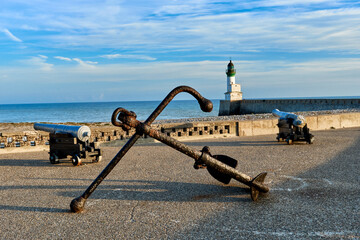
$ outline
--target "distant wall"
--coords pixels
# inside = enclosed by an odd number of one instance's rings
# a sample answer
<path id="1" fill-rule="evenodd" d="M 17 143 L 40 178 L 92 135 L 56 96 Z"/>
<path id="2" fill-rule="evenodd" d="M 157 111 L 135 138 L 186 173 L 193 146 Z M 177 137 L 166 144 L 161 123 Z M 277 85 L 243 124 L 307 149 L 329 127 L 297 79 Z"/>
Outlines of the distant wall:
<path id="1" fill-rule="evenodd" d="M 275 139 L 275 134 L 279 132 L 277 125 L 278 119 L 274 117 L 273 119 L 250 120 L 238 121 L 219 121 L 205 122 L 183 123 L 175 123 L 152 125 L 152 127 L 157 129 L 166 135 L 182 141 L 199 139 L 212 138 L 244 136 L 251 136 L 273 134 Z M 330 114 L 326 115 L 308 116 L 306 120 L 311 131 L 316 130 L 320 130 L 356 127 L 360 127 L 360 112 L 354 112 L 352 113 Z M 28 151 L 36 146 L 44 146 L 48 145 L 49 138 L 49 134 L 41 131 L 31 131 L 23 134 L 13 135 L 0 135 L 0 143 L 3 147 L 0 146 L 0 153 L 7 153 L 7 150 L 16 149 L 23 147 L 24 151 Z M 120 128 L 115 128 L 104 131 L 92 130 L 92 134 L 91 141 L 102 142 L 109 142 L 115 140 L 124 140 L 124 144 L 134 133 L 134 130 L 128 131 L 124 131 Z M 8 142 L 9 138 L 11 138 L 12 142 Z M 142 138 L 149 138 L 147 135 Z M 32 146 L 31 142 L 35 143 Z"/>
<path id="2" fill-rule="evenodd" d="M 221 121 L 214 122 L 207 122 L 160 124 L 153 124 L 152 127 L 165 134 L 168 136 L 178 139 L 191 139 L 221 137 L 232 136 L 236 136 L 236 128 L 237 124 L 235 122 Z M 26 131 L 26 132 L 15 134 L 0 134 L 0 154 L 7 149 L 11 149 L 25 147 L 28 149 L 37 146 L 44 146 L 49 145 L 49 133 L 41 131 Z M 135 129 L 125 131 L 117 127 L 110 127 L 105 130 L 91 129 L 91 133 L 90 142 L 98 142 L 102 143 L 117 140 L 122 140 L 126 141 L 135 133 Z M 151 138 L 147 136 L 143 136 L 143 138 Z"/>
<path id="3" fill-rule="evenodd" d="M 271 113 L 273 109 L 278 109 L 282 111 L 292 112 L 307 111 L 317 111 L 326 110 L 343 109 L 360 108 L 360 99 L 276 99 L 274 100 L 247 100 L 231 101 L 222 100 L 220 101 L 219 116 L 236 115 L 244 114 Z"/>

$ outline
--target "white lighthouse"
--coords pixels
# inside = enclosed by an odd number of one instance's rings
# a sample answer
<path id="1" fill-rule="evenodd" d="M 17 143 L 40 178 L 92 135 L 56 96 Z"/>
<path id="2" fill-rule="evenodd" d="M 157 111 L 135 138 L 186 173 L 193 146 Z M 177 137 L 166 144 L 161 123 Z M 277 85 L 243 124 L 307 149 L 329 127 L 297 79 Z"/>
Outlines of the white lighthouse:
<path id="1" fill-rule="evenodd" d="M 229 101 L 242 100 L 242 98 L 241 85 L 235 83 L 235 77 L 236 71 L 234 67 L 234 65 L 230 59 L 230 61 L 226 69 L 227 81 L 227 91 L 225 94 L 225 100 Z"/>

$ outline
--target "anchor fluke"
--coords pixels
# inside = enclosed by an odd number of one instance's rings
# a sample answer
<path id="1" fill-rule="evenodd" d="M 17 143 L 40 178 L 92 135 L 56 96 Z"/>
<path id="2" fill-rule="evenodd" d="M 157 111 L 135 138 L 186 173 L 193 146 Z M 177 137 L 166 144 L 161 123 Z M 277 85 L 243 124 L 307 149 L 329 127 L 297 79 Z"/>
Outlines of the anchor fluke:
<path id="1" fill-rule="evenodd" d="M 211 176 L 218 180 L 219 181 L 225 184 L 229 184 L 230 181 L 232 177 L 227 174 L 225 174 L 221 172 L 215 168 L 208 166 L 207 169 Z M 223 163 L 233 168 L 236 168 L 238 161 L 228 156 L 224 155 L 215 155 L 211 156 Z"/>
<path id="2" fill-rule="evenodd" d="M 264 181 L 267 174 L 267 172 L 262 172 L 264 173 L 261 173 L 254 178 L 251 182 L 252 183 L 258 183 L 263 184 Z M 257 201 L 259 194 L 260 193 L 258 189 L 256 189 L 252 184 L 250 188 L 251 192 L 251 198 L 253 201 Z"/>

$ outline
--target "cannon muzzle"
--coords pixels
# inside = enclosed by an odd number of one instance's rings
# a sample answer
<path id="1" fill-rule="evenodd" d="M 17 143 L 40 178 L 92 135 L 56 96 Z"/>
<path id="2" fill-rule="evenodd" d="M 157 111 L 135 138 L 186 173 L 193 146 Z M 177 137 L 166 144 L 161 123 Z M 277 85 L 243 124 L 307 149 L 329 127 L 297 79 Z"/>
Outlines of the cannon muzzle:
<path id="1" fill-rule="evenodd" d="M 51 133 L 61 133 L 70 134 L 74 137 L 83 142 L 84 142 L 88 141 L 91 135 L 91 131 L 89 127 L 87 126 L 76 126 L 64 125 L 50 124 L 34 123 L 34 129 L 37 130 L 45 131 Z"/>
<path id="2" fill-rule="evenodd" d="M 281 119 L 286 119 L 284 120 L 292 119 L 293 121 L 293 123 L 292 124 L 296 126 L 304 126 L 306 123 L 306 121 L 304 117 L 300 115 L 292 114 L 294 113 L 283 112 L 277 109 L 274 109 L 272 112 L 273 114 L 277 116 Z"/>

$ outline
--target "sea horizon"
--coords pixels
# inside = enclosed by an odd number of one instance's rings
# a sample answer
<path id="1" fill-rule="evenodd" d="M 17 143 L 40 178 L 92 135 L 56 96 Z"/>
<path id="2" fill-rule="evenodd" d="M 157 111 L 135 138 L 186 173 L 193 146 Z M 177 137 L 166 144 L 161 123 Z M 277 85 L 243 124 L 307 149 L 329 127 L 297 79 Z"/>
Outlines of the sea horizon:
<path id="1" fill-rule="evenodd" d="M 34 103 L 12 104 L 0 104 L 0 123 L 44 122 L 57 123 L 74 122 L 85 123 L 106 122 L 110 122 L 113 111 L 118 107 L 122 107 L 130 111 L 134 111 L 137 115 L 137 119 L 141 121 L 146 120 L 149 115 L 154 111 L 161 102 L 162 101 L 119 101 L 115 102 L 83 102 L 61 103 Z M 219 104 L 220 100 L 216 99 L 210 99 L 213 103 L 213 109 L 211 113 L 202 112 L 198 103 L 197 100 L 174 100 L 170 102 L 156 120 L 207 117 L 218 116 Z"/>
<path id="2" fill-rule="evenodd" d="M 75 102 L 53 103 L 24 103 L 0 104 L 0 123 L 45 122 L 55 123 L 76 122 L 83 123 L 110 122 L 112 113 L 117 107 L 122 107 L 130 111 L 134 111 L 137 115 L 137 120 L 144 121 L 155 110 L 162 100 L 151 100 L 149 101 L 119 101 L 97 102 Z M 169 104 L 157 118 L 156 120 L 195 118 L 210 117 L 218 116 L 219 111 L 220 99 L 210 99 L 213 103 L 213 109 L 211 113 L 202 112 L 196 100 L 172 100 Z M 353 99 L 351 98 L 359 99 L 360 96 L 337 96 L 335 97 L 320 97 L 266 98 L 244 98 L 244 100 L 263 100 L 286 99 Z"/>

